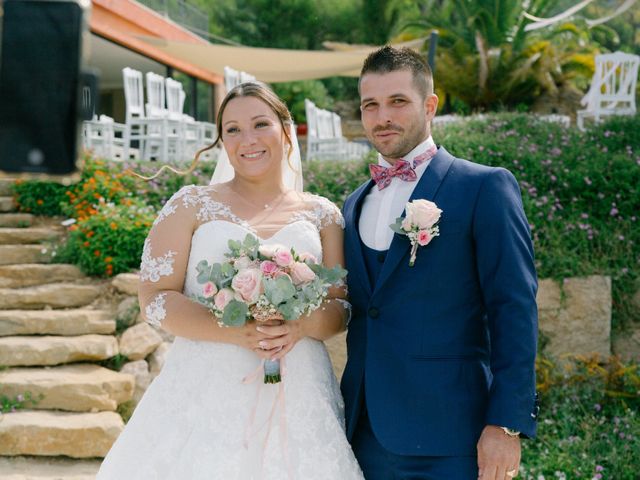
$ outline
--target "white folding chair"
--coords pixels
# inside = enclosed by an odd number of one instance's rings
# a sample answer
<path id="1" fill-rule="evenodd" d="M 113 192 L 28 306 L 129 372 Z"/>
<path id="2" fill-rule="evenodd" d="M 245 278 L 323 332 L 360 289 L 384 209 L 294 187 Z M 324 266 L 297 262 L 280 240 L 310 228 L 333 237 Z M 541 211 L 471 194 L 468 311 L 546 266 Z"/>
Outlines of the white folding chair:
<path id="1" fill-rule="evenodd" d="M 597 55 L 594 75 L 589 90 L 580 103 L 587 108 L 577 112 L 577 124 L 579 129 L 584 130 L 584 122 L 586 118 L 592 118 L 597 124 L 603 116 L 618 115 L 634 115 L 636 111 L 635 97 L 640 56 L 619 52 L 614 53 Z"/>
<path id="2" fill-rule="evenodd" d="M 158 118 L 152 119 L 145 116 L 144 103 L 143 76 L 141 72 L 127 67 L 122 69 L 123 75 L 125 99 L 125 117 L 124 146 L 123 155 L 125 160 L 130 158 L 132 142 L 137 142 L 138 148 L 136 158 L 145 158 L 145 152 L 149 152 L 149 143 L 156 145 L 161 141 L 160 134 L 151 135 L 148 128 L 151 124 L 154 130 L 161 128 L 162 123 L 162 119 Z"/>

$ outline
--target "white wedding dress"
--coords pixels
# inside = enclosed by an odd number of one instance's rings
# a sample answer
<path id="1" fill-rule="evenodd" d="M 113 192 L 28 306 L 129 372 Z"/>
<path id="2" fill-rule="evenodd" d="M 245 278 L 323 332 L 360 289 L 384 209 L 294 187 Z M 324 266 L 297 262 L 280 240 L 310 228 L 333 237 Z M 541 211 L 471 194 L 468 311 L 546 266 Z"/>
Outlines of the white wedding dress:
<path id="1" fill-rule="evenodd" d="M 229 344 L 191 340 L 176 336 L 160 374 L 151 384 L 124 430 L 103 462 L 97 480 L 126 480 L 209 480 L 364 479 L 344 432 L 343 402 L 324 342 L 306 338 L 298 342 L 283 361 L 283 382 L 275 385 L 263 384 L 260 358 L 251 351 Z M 148 322 L 159 325 L 167 315 L 183 315 L 185 323 L 189 321 L 190 308 L 203 308 L 186 298 L 202 290 L 196 279 L 196 264 L 204 259 L 210 262 L 223 262 L 229 239 L 243 240 L 248 233 L 257 234 L 247 223 L 235 216 L 227 206 L 212 199 L 209 188 L 189 186 L 182 189 L 165 205 L 146 242 L 141 269 L 142 285 L 158 284 L 183 281 L 183 295 L 159 293 L 141 306 Z M 323 258 L 319 230 L 329 221 L 343 221 L 335 206 L 321 197 L 306 195 L 309 208 L 298 212 L 271 236 L 259 240 L 265 244 L 282 244 Z M 190 221 L 195 222 L 189 243 L 174 233 Z M 243 379 L 257 372 L 256 376 L 243 384 Z"/>

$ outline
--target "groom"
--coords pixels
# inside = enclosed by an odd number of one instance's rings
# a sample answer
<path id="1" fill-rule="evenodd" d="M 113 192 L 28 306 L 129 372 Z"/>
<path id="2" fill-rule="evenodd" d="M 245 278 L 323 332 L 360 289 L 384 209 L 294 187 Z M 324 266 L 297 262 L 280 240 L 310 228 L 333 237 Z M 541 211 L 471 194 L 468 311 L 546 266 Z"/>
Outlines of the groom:
<path id="1" fill-rule="evenodd" d="M 505 169 L 482 166 L 456 157 L 432 140 L 430 126 L 438 104 L 429 67 L 420 55 L 408 49 L 398 50 L 387 46 L 371 54 L 364 63 L 359 83 L 363 127 L 379 154 L 378 166 L 371 166 L 373 179 L 359 187 L 344 203 L 345 247 L 349 294 L 354 309 L 347 336 L 348 360 L 341 384 L 346 406 L 347 433 L 367 480 L 473 480 L 505 480 L 517 475 L 520 461 L 520 437 L 535 436 L 537 414 L 534 365 L 537 338 L 536 279 L 530 233 L 516 179 Z M 389 226 L 404 213 L 405 204 L 418 198 L 434 202 L 441 211 L 438 234 L 426 245 L 417 247 L 415 266 L 409 266 L 411 245 L 408 237 L 393 232 Z"/>

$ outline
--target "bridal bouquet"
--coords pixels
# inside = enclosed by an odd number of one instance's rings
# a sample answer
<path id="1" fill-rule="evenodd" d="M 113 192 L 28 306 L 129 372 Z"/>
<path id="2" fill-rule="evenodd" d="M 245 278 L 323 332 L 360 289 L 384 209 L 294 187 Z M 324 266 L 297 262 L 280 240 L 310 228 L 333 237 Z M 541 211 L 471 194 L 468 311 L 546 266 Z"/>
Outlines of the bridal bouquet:
<path id="1" fill-rule="evenodd" d="M 321 265 L 314 256 L 308 253 L 297 253 L 293 249 L 278 245 L 261 245 L 255 236 L 248 234 L 244 241 L 228 240 L 229 251 L 226 255 L 228 261 L 210 264 L 204 259 L 197 264 L 197 281 L 202 286 L 202 294 L 196 296 L 196 300 L 208 307 L 215 316 L 221 326 L 242 326 L 249 320 L 263 321 L 273 318 L 281 318 L 285 320 L 294 320 L 319 308 L 332 285 L 340 285 L 347 272 L 339 266 L 330 269 Z M 277 383 L 281 381 L 279 360 L 266 360 L 264 383 Z"/>

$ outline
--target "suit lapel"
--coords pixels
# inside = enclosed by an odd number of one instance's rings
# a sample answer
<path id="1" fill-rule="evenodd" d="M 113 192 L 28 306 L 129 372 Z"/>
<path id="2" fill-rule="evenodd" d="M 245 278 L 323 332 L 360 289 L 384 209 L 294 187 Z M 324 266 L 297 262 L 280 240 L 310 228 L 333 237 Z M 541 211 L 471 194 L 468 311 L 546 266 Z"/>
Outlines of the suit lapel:
<path id="1" fill-rule="evenodd" d="M 441 184 L 449 169 L 454 159 L 443 147 L 440 147 L 437 154 L 435 155 L 410 196 L 409 201 L 416 199 L 424 199 L 433 201 Z M 393 237 L 385 262 L 382 267 L 374 289 L 374 293 L 380 289 L 410 250 L 410 242 L 407 236 L 396 234 Z M 407 211 L 403 211 L 401 216 L 405 217 Z M 408 258 L 404 260 L 408 263 Z"/>
<path id="2" fill-rule="evenodd" d="M 372 292 L 372 287 L 369 280 L 369 276 L 366 269 L 359 232 L 359 219 L 362 202 L 374 184 L 373 180 L 363 185 L 355 193 L 354 201 L 345 209 L 346 235 L 347 252 L 350 253 L 349 274 L 358 278 L 366 293 L 370 296 Z"/>

